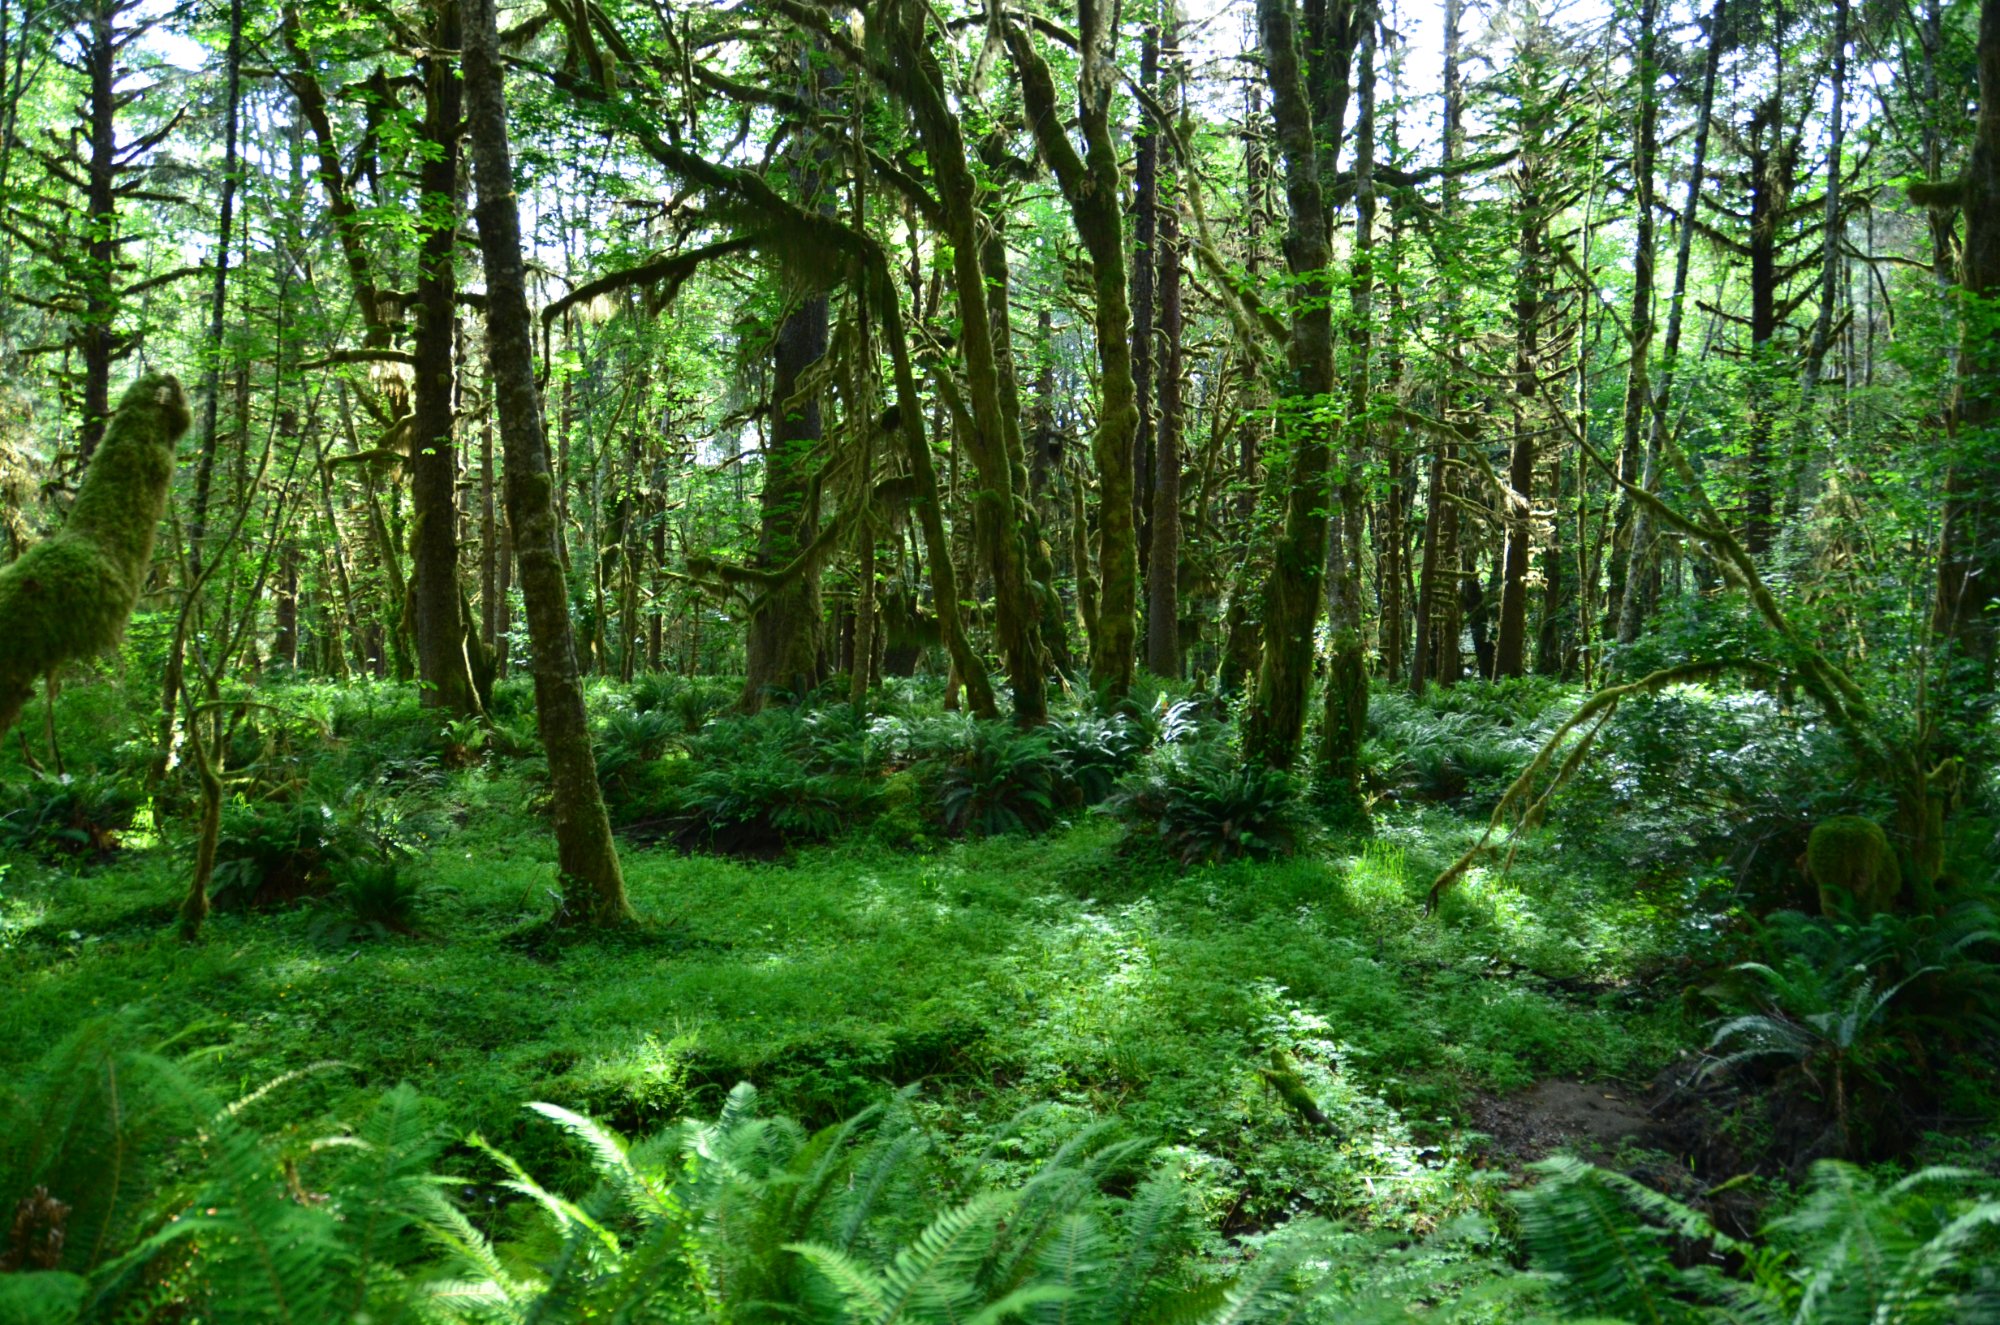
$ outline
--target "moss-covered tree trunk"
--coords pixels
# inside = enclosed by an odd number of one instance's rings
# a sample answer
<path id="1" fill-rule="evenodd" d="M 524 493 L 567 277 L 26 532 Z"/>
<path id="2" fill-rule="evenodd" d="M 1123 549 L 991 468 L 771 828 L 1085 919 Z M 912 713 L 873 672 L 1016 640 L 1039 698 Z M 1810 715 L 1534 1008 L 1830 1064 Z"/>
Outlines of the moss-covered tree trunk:
<path id="1" fill-rule="evenodd" d="M 773 573 L 791 565 L 814 539 L 818 525 L 817 485 L 813 476 L 815 454 L 823 436 L 822 414 L 816 390 L 801 387 L 805 373 L 827 353 L 829 334 L 828 301 L 824 294 L 808 297 L 788 312 L 780 326 L 774 348 L 770 425 L 759 504 L 758 543 L 753 566 Z M 820 637 L 823 615 L 818 564 L 811 563 L 764 594 L 748 625 L 746 681 L 741 703 L 747 711 L 758 711 L 773 692 L 802 694 L 820 681 Z"/>
<path id="2" fill-rule="evenodd" d="M 189 409 L 178 380 L 162 373 L 139 377 L 125 393 L 92 459 L 64 528 L 0 570 L 0 737 L 10 731 L 38 680 L 60 665 L 111 647 L 119 638 L 144 586 L 175 466 L 174 445 L 190 424 Z"/>
<path id="3" fill-rule="evenodd" d="M 1048 656 L 1040 631 L 1041 607 L 1029 565 L 1024 471 L 1017 480 L 1014 458 L 1022 454 L 1017 434 L 1018 408 L 1002 402 L 1008 386 L 994 339 L 984 268 L 979 185 L 970 168 L 960 124 L 945 94 L 942 71 L 929 45 L 926 12 L 898 7 L 886 17 L 885 39 L 894 49 L 885 69 L 896 92 L 909 106 L 935 176 L 951 261 L 954 292 L 959 310 L 960 352 L 966 378 L 968 426 L 964 438 L 979 480 L 972 502 L 979 546 L 993 582 L 995 632 L 1008 673 L 1017 721 L 1030 725 L 1046 721 Z"/>
<path id="4" fill-rule="evenodd" d="M 1329 216 L 1321 177 L 1320 137 L 1338 126 L 1315 124 L 1301 59 L 1294 0 L 1258 0 L 1257 13 L 1272 98 L 1274 136 L 1284 167 L 1288 217 L 1284 246 L 1289 282 L 1288 382 L 1278 406 L 1280 441 L 1287 454 L 1283 526 L 1276 543 L 1262 601 L 1264 648 L 1255 694 L 1243 729 L 1246 755 L 1274 767 L 1289 768 L 1298 756 L 1312 684 L 1314 641 L 1327 554 L 1329 478 L 1332 457 L 1334 365 Z M 1351 43 L 1342 51 L 1318 51 L 1320 61 L 1351 59 Z"/>
<path id="5" fill-rule="evenodd" d="M 1132 255 L 1129 271 L 1132 361 L 1137 416 L 1134 462 L 1134 501 L 1135 545 L 1141 586 L 1147 593 L 1150 612 L 1153 494 L 1157 482 L 1156 429 L 1158 311 L 1156 306 L 1159 272 L 1158 236 L 1160 217 L 1159 179 L 1161 126 L 1142 108 L 1137 122 L 1133 152 L 1134 187 L 1131 213 Z M 1141 89 L 1156 96 L 1159 86 L 1160 26 L 1149 19 L 1142 27 L 1139 78 Z M 1151 648 L 1150 626 L 1146 645 Z"/>
<path id="6" fill-rule="evenodd" d="M 575 652 L 554 502 L 553 483 L 535 374 L 519 217 L 512 176 L 494 0 L 465 0 L 463 31 L 467 137 L 477 189 L 476 215 L 487 288 L 487 349 L 505 459 L 506 506 L 519 562 L 531 644 L 538 727 L 549 760 L 551 796 L 563 898 L 560 919 L 572 923 L 619 924 L 633 919 L 599 786 Z"/>
<path id="7" fill-rule="evenodd" d="M 1136 664 L 1138 576 L 1134 447 L 1139 428 L 1120 198 L 1123 182 L 1118 147 L 1110 127 L 1111 98 L 1116 86 L 1108 11 L 1098 0 L 1080 0 L 1078 34 L 1082 57 L 1078 88 L 1079 123 L 1086 144 L 1079 157 L 1063 124 L 1050 71 L 1025 28 L 1009 23 L 1007 39 L 1021 82 L 1029 123 L 1044 161 L 1055 176 L 1091 265 L 1093 320 L 1100 372 L 1097 424 L 1092 447 L 1098 479 L 1098 574 L 1090 626 L 1090 662 L 1093 685 L 1114 699 L 1129 691 Z"/>
<path id="8" fill-rule="evenodd" d="M 1950 415 L 1951 452 L 1932 626 L 1943 647 L 1953 692 L 1990 704 L 1995 684 L 1996 639 L 2000 639 L 2000 270 L 2000 0 L 1982 0 L 1978 43 L 1979 107 L 1972 153 L 1959 182 L 1965 225 L 1960 281 L 1965 296 L 1958 378 Z"/>

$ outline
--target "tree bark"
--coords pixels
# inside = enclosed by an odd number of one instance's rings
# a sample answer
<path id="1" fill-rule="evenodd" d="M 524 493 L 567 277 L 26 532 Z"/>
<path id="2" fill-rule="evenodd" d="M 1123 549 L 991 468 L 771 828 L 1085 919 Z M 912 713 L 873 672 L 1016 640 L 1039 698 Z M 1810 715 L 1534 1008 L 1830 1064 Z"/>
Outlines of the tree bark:
<path id="1" fill-rule="evenodd" d="M 1170 180 L 1160 201 L 1156 255 L 1141 250 L 1140 261 L 1156 256 L 1159 296 L 1158 325 L 1162 359 L 1157 384 L 1158 406 L 1157 442 L 1153 450 L 1153 482 L 1147 586 L 1147 666 L 1157 676 L 1178 680 L 1182 674 L 1179 622 L 1180 610 L 1178 586 L 1181 551 L 1181 503 L 1184 414 L 1182 395 L 1183 355 L 1182 242 L 1178 192 Z M 1177 24 L 1168 24 L 1165 44 L 1170 54 L 1178 50 Z"/>
<path id="2" fill-rule="evenodd" d="M 1366 727 L 1367 687 L 1362 638 L 1362 521 L 1365 499 L 1361 476 L 1372 438 L 1374 293 L 1375 151 L 1375 63 L 1377 20 L 1370 0 L 1364 0 L 1354 20 L 1359 31 L 1354 60 L 1358 96 L 1353 167 L 1356 213 L 1349 277 L 1348 394 L 1343 451 L 1333 485 L 1340 519 L 1333 538 L 1328 604 L 1331 633 L 1319 755 L 1321 788 L 1329 812 L 1337 821 L 1366 823 L 1367 813 L 1362 797 L 1359 754 Z"/>
<path id="3" fill-rule="evenodd" d="M 1640 484 L 1646 492 L 1658 492 L 1670 403 L 1682 333 L 1696 217 L 1703 188 L 1715 93 L 1719 72 L 1727 0 L 1717 0 L 1706 25 L 1707 43 L 1701 92 L 1695 122 L 1688 184 L 1678 232 L 1674 278 L 1657 388 L 1653 389 L 1650 424 Z M 1655 522 L 1648 506 L 1642 502 L 1634 515 L 1617 622 L 1617 641 L 1622 645 L 1635 642 L 1654 601 L 1653 531 Z"/>
<path id="4" fill-rule="evenodd" d="M 1619 455 L 1619 475 L 1628 482 L 1639 483 L 1645 471 L 1645 424 L 1651 397 L 1649 366 L 1654 331 L 1655 237 L 1655 163 L 1658 151 L 1657 26 L 1658 0 L 1641 0 L 1634 73 L 1637 86 L 1636 127 L 1632 168 L 1634 188 L 1635 234 L 1633 254 L 1633 286 L 1628 333 L 1629 358 L 1622 421 L 1622 443 Z M 1634 504 L 1628 493 L 1620 492 L 1617 501 L 1609 576 L 1608 611 L 1615 613 L 1622 602 L 1632 543 Z"/>
<path id="5" fill-rule="evenodd" d="M 423 132 L 429 144 L 419 171 L 419 241 L 414 356 L 412 444 L 410 458 L 412 523 L 411 610 L 422 704 L 462 716 L 479 710 L 479 700 L 468 662 L 466 637 L 471 623 L 462 618 L 457 529 L 457 453 L 454 436 L 455 261 L 459 223 L 460 81 L 449 54 L 460 47 L 458 0 L 434 0 L 432 50 L 424 59 L 425 109 Z"/>
<path id="6" fill-rule="evenodd" d="M 1300 53 L 1294 0 L 1258 0 L 1257 13 L 1272 97 L 1275 138 L 1284 163 L 1288 218 L 1284 247 L 1291 282 L 1287 398 L 1280 402 L 1280 428 L 1288 435 L 1290 464 L 1285 490 L 1285 513 L 1262 603 L 1265 643 L 1257 686 L 1244 728 L 1245 755 L 1276 768 L 1288 768 L 1296 761 L 1312 682 L 1313 636 L 1320 606 L 1328 531 L 1327 502 L 1332 443 L 1326 418 L 1334 386 L 1333 330 L 1331 312 L 1329 218 L 1321 176 L 1320 138 L 1338 132 L 1337 125 L 1315 125 Z M 1319 52 L 1322 60 L 1346 59 L 1352 47 L 1342 52 Z"/>
<path id="7" fill-rule="evenodd" d="M 487 288 L 488 353 L 505 459 L 506 505 L 520 563 L 532 650 L 538 727 L 547 753 L 563 900 L 559 922 L 614 926 L 633 919 L 599 786 L 575 652 L 553 500 L 553 484 L 536 381 L 519 217 L 511 168 L 494 0 L 466 0 L 468 22 L 463 23 L 467 134 L 478 196 L 476 215 Z"/>
<path id="8" fill-rule="evenodd" d="M 1958 374 L 1950 416 L 1951 453 L 1932 624 L 1953 677 L 1953 690 L 1990 705 L 1995 684 L 1996 635 L 2000 635 L 2000 477 L 2000 447 L 1994 436 L 2000 417 L 2000 285 L 2000 0 L 1982 0 L 1978 40 L 1979 106 L 1972 151 L 1960 180 L 1965 227 L 1959 281 L 1965 296 Z"/>

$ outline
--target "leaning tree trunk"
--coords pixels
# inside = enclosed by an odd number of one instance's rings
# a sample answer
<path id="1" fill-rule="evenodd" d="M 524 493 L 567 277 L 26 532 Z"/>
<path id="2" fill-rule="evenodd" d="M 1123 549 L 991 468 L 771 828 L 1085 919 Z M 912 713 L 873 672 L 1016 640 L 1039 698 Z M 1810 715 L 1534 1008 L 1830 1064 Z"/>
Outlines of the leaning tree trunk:
<path id="1" fill-rule="evenodd" d="M 526 603 L 539 731 L 547 753 L 563 900 L 558 919 L 569 923 L 618 924 L 633 919 L 599 786 L 575 652 L 553 495 L 553 485 L 536 382 L 519 217 L 511 169 L 494 0 L 467 0 L 469 21 L 463 24 L 467 136 L 478 193 L 476 215 L 487 288 L 488 355 L 505 461 L 505 498 Z"/>

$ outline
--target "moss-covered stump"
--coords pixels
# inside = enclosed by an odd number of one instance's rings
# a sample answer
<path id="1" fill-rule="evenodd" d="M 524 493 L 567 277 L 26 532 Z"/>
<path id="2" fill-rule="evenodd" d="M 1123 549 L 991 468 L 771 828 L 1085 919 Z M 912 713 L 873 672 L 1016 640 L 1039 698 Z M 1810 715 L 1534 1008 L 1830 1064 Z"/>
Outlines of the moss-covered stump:
<path id="1" fill-rule="evenodd" d="M 1849 914 L 1864 917 L 1894 908 L 1900 888 L 1900 869 L 1883 829 L 1874 821 L 1856 816 L 1841 816 L 1826 821 L 1813 828 L 1807 846 L 1807 868 L 1818 891 L 1822 913 L 1830 916 Z"/>
<path id="2" fill-rule="evenodd" d="M 175 466 L 174 446 L 192 420 L 179 380 L 168 374 L 149 374 L 136 379 L 126 391 L 92 460 L 63 531 L 34 546 L 0 572 L 0 734 L 11 730 L 37 681 L 62 663 L 107 649 L 118 641 L 144 584 Z"/>

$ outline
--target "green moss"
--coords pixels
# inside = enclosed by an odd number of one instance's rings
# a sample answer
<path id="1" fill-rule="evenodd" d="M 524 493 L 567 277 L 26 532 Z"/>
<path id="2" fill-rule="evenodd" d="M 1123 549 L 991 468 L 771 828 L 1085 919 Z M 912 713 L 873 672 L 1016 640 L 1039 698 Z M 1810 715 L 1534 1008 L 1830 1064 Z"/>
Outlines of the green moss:
<path id="1" fill-rule="evenodd" d="M 36 680 L 65 661 L 93 654 L 116 643 L 144 585 L 175 465 L 174 445 L 191 420 L 180 382 L 169 374 L 150 374 L 137 379 L 125 393 L 94 456 L 65 528 L 0 571 L 0 619 L 7 627 L 0 635 L 0 735 L 13 725 Z"/>
<path id="2" fill-rule="evenodd" d="M 1865 916 L 1894 908 L 1901 880 L 1894 854 L 1882 828 L 1871 820 L 1855 816 L 1841 816 L 1821 823 L 1812 830 L 1807 847 L 1807 866 L 1819 893 L 1822 912 L 1830 916 L 1850 912 Z"/>

